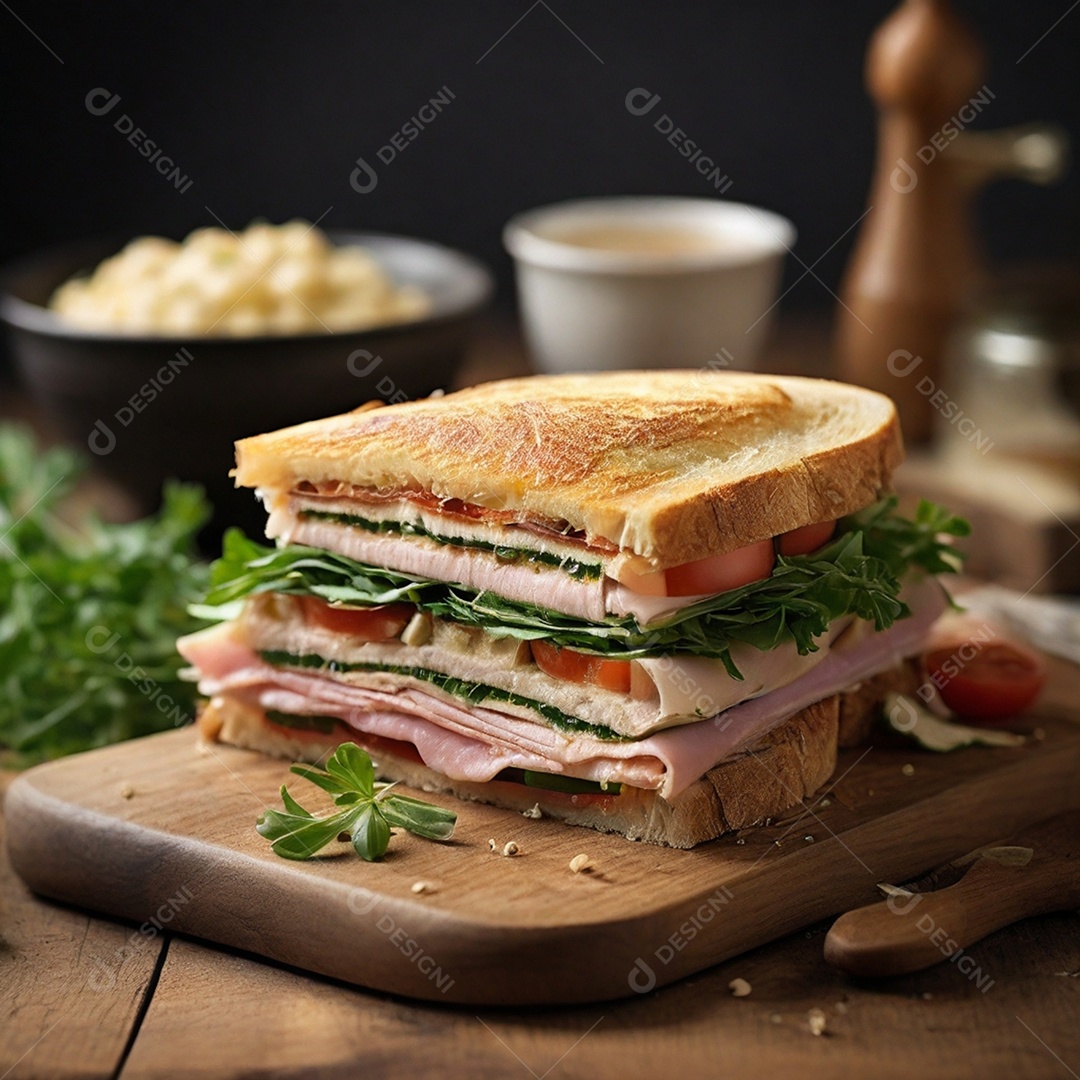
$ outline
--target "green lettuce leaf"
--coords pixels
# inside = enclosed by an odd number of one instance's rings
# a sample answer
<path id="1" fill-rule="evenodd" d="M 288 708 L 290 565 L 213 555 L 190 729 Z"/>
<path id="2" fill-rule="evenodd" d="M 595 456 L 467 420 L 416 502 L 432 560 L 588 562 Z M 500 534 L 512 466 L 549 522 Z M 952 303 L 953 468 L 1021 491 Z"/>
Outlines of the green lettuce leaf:
<path id="1" fill-rule="evenodd" d="M 678 652 L 721 659 L 734 677 L 741 677 L 730 655 L 731 645 L 740 641 L 765 651 L 791 639 L 802 654 L 816 650 L 815 640 L 837 618 L 853 614 L 870 621 L 881 631 L 910 613 L 899 597 L 902 579 L 913 573 L 937 574 L 956 571 L 961 559 L 944 537 L 964 536 L 970 531 L 967 523 L 932 503 L 921 502 L 912 520 L 897 514 L 897 500 L 892 496 L 843 521 L 834 540 L 819 551 L 803 556 L 779 557 L 772 577 L 705 599 L 666 618 L 643 627 L 632 617 L 611 616 L 598 624 L 500 596 L 367 565 L 334 553 L 297 545 L 269 549 L 233 529 L 225 535 L 223 555 L 211 568 L 212 589 L 197 610 L 203 617 L 232 618 L 239 600 L 258 593 L 275 592 L 317 596 L 334 603 L 362 607 L 407 600 L 433 615 L 520 639 L 546 639 L 559 646 L 620 659 L 652 657 Z"/>

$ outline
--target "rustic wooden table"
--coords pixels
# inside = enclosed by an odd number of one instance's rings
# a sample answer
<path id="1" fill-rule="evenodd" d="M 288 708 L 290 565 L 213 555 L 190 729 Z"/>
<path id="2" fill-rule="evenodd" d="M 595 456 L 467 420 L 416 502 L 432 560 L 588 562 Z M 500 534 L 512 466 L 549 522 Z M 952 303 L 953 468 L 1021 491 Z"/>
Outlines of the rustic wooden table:
<path id="1" fill-rule="evenodd" d="M 992 981 L 981 989 L 952 964 L 883 982 L 854 981 L 827 968 L 822 957 L 824 923 L 727 962 L 706 973 L 633 1000 L 571 1008 L 478 1010 L 419 1004 L 367 992 L 153 928 L 130 925 L 36 899 L 13 874 L 4 855 L 0 857 L 0 1079 L 70 1077 L 247 1077 L 356 1076 L 580 1077 L 730 1074 L 748 1078 L 798 1074 L 800 1079 L 858 1077 L 1080 1077 L 1080 924 L 1074 912 L 1031 919 L 993 935 L 971 949 L 971 956 Z M 518 365 L 497 340 L 483 339 L 468 372 L 511 373 Z M 734 998 L 728 986 L 737 977 L 750 983 L 750 995 Z M 12 775 L 0 773 L 4 789 Z"/>

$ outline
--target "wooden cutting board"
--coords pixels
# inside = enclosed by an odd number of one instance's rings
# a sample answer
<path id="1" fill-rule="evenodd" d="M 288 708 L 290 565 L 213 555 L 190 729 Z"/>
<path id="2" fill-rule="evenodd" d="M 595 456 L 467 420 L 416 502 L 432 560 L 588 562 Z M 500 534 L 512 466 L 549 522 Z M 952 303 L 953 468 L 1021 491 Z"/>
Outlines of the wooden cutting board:
<path id="1" fill-rule="evenodd" d="M 158 927 L 215 941 L 377 990 L 448 1003 L 493 1004 L 573 1003 L 609 999 L 648 991 L 833 914 L 880 898 L 877 882 L 901 882 L 1058 811 L 1080 805 L 1080 724 L 1052 702 L 1016 728 L 1039 734 L 1019 749 L 974 748 L 944 755 L 923 751 L 892 735 L 876 735 L 872 747 L 845 752 L 830 786 L 781 821 L 684 852 L 644 845 L 494 808 L 427 796 L 460 812 L 455 840 L 442 845 L 398 834 L 384 862 L 366 865 L 349 852 L 300 864 L 278 859 L 254 829 L 255 819 L 286 780 L 308 806 L 320 806 L 317 789 L 288 773 L 288 764 L 227 746 L 202 747 L 193 729 L 174 731 L 41 765 L 14 781 L 6 800 L 12 865 L 42 895 L 135 921 L 131 950 Z M 1054 682 L 1059 700 L 1077 702 L 1080 675 L 1061 664 Z M 489 851 L 489 840 L 518 843 L 521 853 L 511 858 Z M 593 869 L 573 874 L 568 863 L 583 852 Z"/>

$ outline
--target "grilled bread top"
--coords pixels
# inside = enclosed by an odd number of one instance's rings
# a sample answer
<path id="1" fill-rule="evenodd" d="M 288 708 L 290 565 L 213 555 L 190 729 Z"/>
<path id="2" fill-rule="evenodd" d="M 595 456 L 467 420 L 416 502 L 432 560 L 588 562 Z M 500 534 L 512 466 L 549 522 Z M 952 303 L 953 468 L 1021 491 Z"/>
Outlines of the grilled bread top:
<path id="1" fill-rule="evenodd" d="M 659 569 L 719 554 L 805 525 L 835 518 L 865 507 L 887 488 L 903 453 L 897 412 L 889 398 L 865 389 L 820 379 L 722 372 L 665 370 L 529 377 L 489 383 L 447 395 L 387 406 L 373 402 L 355 411 L 238 441 L 236 484 L 280 494 L 303 484 L 337 483 L 384 492 L 415 491 L 558 522 L 643 556 Z"/>

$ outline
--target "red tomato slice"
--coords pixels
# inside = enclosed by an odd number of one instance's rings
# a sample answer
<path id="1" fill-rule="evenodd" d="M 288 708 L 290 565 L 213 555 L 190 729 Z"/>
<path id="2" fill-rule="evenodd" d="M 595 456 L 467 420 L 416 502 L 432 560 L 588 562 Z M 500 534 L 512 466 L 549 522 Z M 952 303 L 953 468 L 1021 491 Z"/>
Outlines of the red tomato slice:
<path id="1" fill-rule="evenodd" d="M 728 553 L 685 564 L 668 569 L 666 575 L 667 596 L 687 596 L 703 594 L 715 594 L 733 589 L 770 576 L 774 565 L 774 550 L 772 538 L 734 550 Z"/>
<path id="2" fill-rule="evenodd" d="M 780 554 L 786 556 L 804 555 L 817 550 L 826 544 L 833 537 L 837 521 L 828 521 L 805 526 L 780 535 L 777 539 L 777 546 Z"/>
<path id="3" fill-rule="evenodd" d="M 410 604 L 392 604 L 366 608 L 354 608 L 331 605 L 316 597 L 306 596 L 300 598 L 305 622 L 338 633 L 369 642 L 374 642 L 390 640 L 399 636 L 416 610 Z"/>
<path id="4" fill-rule="evenodd" d="M 548 675 L 569 682 L 594 685 L 621 693 L 629 693 L 631 684 L 631 666 L 629 661 L 610 660 L 559 647 L 542 640 L 531 641 L 532 656 L 539 667 Z"/>
<path id="5" fill-rule="evenodd" d="M 1046 681 L 1046 664 L 1039 655 L 1022 645 L 998 640 L 984 645 L 974 641 L 963 642 L 954 647 L 934 649 L 927 654 L 926 661 L 931 680 L 938 689 L 946 705 L 962 718 L 978 720 L 994 720 L 1012 716 L 1024 711 L 1034 703 Z"/>

